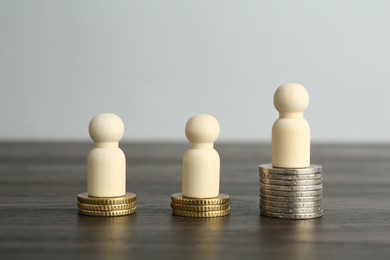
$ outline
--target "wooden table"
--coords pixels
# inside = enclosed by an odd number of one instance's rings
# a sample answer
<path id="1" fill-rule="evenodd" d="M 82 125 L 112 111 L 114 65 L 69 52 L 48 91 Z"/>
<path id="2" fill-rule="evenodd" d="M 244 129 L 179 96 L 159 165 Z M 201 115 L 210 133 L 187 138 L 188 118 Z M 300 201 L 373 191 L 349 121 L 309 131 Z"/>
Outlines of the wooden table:
<path id="1" fill-rule="evenodd" d="M 265 259 L 269 258 L 294 259 L 390 259 L 390 145 L 312 145 L 312 163 L 324 166 L 324 218 L 309 220 L 284 220 L 259 216 L 258 201 L 258 164 L 270 162 L 270 146 L 266 144 L 216 144 L 221 157 L 221 191 L 230 194 L 232 213 L 229 217 L 210 219 L 195 219 L 171 216 L 170 195 L 181 190 L 181 157 L 187 148 L 187 144 L 141 143 L 132 143 L 121 145 L 127 157 L 127 190 L 137 194 L 138 211 L 135 215 L 113 218 L 90 217 L 77 215 L 76 194 L 86 191 L 86 156 L 92 144 L 83 143 L 0 143 L 0 259 L 38 258 L 51 259 L 79 259 L 88 257 L 100 259 L 154 259 Z"/>

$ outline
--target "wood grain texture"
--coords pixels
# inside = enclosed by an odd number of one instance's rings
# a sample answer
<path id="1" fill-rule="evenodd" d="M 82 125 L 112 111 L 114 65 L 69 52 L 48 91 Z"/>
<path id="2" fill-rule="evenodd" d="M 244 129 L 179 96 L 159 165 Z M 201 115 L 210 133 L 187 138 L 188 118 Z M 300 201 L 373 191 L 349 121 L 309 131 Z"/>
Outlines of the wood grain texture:
<path id="1" fill-rule="evenodd" d="M 170 195 L 181 190 L 181 158 L 188 145 L 163 143 L 132 143 L 120 145 L 127 157 L 127 191 L 137 193 L 137 211 L 135 215 L 113 218 L 100 218 L 77 215 L 76 194 L 86 191 L 86 157 L 92 144 L 74 143 L 0 143 L 0 259 L 38 258 L 45 259 L 79 259 L 83 258 L 110 259 L 120 258 L 133 259 L 264 259 L 273 258 L 296 259 L 390 259 L 390 145 L 343 145 L 321 144 L 312 146 L 312 163 L 324 166 L 324 217 L 320 219 L 298 221 L 267 218 L 259 215 L 258 165 L 270 162 L 270 146 L 266 144 L 216 144 L 221 157 L 221 192 L 230 194 L 232 214 L 228 217 L 213 219 L 194 219 L 172 216 L 170 206 Z"/>

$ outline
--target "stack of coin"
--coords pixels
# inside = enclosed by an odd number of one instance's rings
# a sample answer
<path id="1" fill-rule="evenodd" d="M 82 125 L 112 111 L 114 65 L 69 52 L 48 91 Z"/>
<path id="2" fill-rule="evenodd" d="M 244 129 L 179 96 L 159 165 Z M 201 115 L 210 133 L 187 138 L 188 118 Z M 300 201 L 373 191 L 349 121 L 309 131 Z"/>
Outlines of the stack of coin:
<path id="1" fill-rule="evenodd" d="M 295 169 L 273 168 L 271 164 L 259 165 L 260 185 L 260 203 L 259 205 L 261 214 L 265 216 L 278 218 L 297 219 L 308 219 L 321 217 L 323 215 L 322 200 L 323 188 L 322 167 L 318 165 L 312 165 L 307 168 Z"/>
<path id="2" fill-rule="evenodd" d="M 136 194 L 129 192 L 123 196 L 119 197 L 91 197 L 86 193 L 82 193 L 78 194 L 77 199 L 78 203 L 77 203 L 79 214 L 87 215 L 92 216 L 102 216 L 106 217 L 121 216 L 133 214 L 136 212 Z"/>
<path id="3" fill-rule="evenodd" d="M 180 193 L 176 193 L 171 195 L 171 201 L 172 213 L 175 215 L 189 217 L 204 218 L 219 217 L 226 216 L 230 214 L 230 209 L 229 202 L 230 200 L 229 195 L 224 194 L 220 194 L 219 197 L 202 199 L 198 198 L 191 198 L 185 197 Z"/>

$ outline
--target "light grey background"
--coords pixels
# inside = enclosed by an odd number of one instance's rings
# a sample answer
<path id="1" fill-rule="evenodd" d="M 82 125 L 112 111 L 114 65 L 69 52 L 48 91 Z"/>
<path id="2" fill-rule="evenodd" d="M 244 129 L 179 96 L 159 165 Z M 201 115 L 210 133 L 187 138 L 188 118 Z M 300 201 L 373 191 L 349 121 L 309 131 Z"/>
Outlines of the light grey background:
<path id="1" fill-rule="evenodd" d="M 270 141 L 271 127 L 277 115 L 272 103 L 274 90 L 282 83 L 297 82 L 306 86 L 312 100 L 305 116 L 312 127 L 312 140 L 320 142 L 389 142 L 390 62 L 390 1 L 210 1 L 161 0 L 151 1 L 0 1 L 0 140 L 89 140 L 87 129 L 89 120 L 99 112 L 113 112 L 122 117 L 126 126 L 125 140 L 185 140 L 184 125 L 189 117 L 198 113 L 210 113 L 217 117 L 221 126 L 220 141 Z"/>

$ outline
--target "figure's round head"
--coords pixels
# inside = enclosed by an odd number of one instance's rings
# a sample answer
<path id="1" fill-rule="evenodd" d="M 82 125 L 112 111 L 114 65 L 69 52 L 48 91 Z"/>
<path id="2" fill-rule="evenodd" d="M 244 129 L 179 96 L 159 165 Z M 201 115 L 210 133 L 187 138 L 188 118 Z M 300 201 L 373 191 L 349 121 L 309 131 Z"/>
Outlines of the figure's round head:
<path id="1" fill-rule="evenodd" d="M 302 85 L 293 83 L 286 84 L 279 86 L 274 95 L 274 104 L 276 109 L 281 113 L 291 113 L 298 112 L 303 113 L 309 105 L 309 96 L 307 90 Z"/>
<path id="2" fill-rule="evenodd" d="M 124 126 L 123 122 L 120 117 L 114 114 L 108 113 L 101 113 L 92 118 L 89 124 L 89 133 L 93 141 L 97 143 L 102 142 L 118 142 L 123 137 L 124 131 Z"/>
<path id="3" fill-rule="evenodd" d="M 220 131 L 220 127 L 218 122 L 216 118 L 210 115 L 206 114 L 197 114 L 199 115 L 192 116 L 187 122 L 185 129 L 185 133 L 188 139 L 192 143 L 211 143 L 215 142 L 219 135 Z"/>

